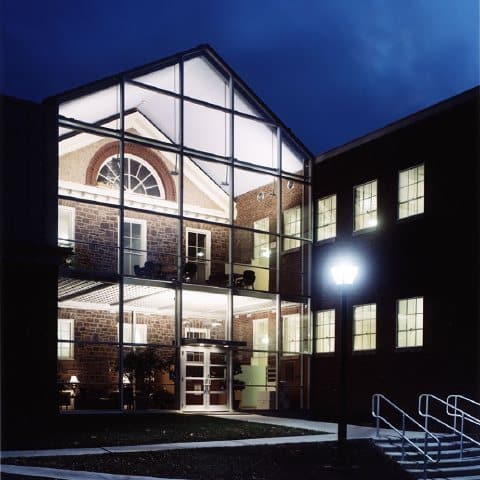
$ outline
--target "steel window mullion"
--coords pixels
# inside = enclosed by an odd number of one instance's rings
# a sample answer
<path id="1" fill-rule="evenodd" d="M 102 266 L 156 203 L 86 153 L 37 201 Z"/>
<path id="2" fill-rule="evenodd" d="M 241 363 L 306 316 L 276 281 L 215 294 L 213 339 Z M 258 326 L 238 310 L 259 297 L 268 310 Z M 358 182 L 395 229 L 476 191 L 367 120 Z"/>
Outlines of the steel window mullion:
<path id="1" fill-rule="evenodd" d="M 66 118 L 59 115 L 58 122 L 60 127 L 68 128 L 85 131 L 97 133 L 103 136 L 113 137 L 118 139 L 122 137 L 122 133 L 120 131 L 107 128 L 103 127 L 96 126 L 95 124 L 91 124 L 78 120 Z"/>
<path id="2" fill-rule="evenodd" d="M 124 205 L 124 162 L 125 140 L 124 133 L 125 121 L 125 89 L 124 78 L 120 83 L 120 130 L 121 134 L 119 151 L 120 155 L 120 189 L 119 196 L 120 204 L 119 241 L 119 248 L 118 252 L 119 258 L 119 275 L 120 279 L 119 290 L 119 309 L 118 313 L 119 317 L 119 369 L 118 382 L 120 410 L 123 410 L 124 400 L 123 382 L 124 370 L 124 347 L 123 343 L 124 339 L 124 264 L 123 260 L 124 256 L 124 222 L 125 218 Z"/>
<path id="3" fill-rule="evenodd" d="M 247 113 L 237 111 L 230 107 L 225 107 L 197 98 L 174 92 L 133 80 L 127 80 L 127 83 L 139 88 L 152 91 L 156 93 L 179 99 L 183 98 L 185 101 L 208 108 L 209 108 L 226 113 L 231 113 L 239 116 L 248 119 L 261 123 L 274 128 L 277 125 L 273 122 Z"/>
<path id="4" fill-rule="evenodd" d="M 179 63 L 179 88 L 180 92 L 179 107 L 179 116 L 178 120 L 179 124 L 178 143 L 180 147 L 179 156 L 178 204 L 179 210 L 179 221 L 177 233 L 178 242 L 177 247 L 177 285 L 175 289 L 175 342 L 177 355 L 176 360 L 176 370 L 181 374 L 176 376 L 175 383 L 175 390 L 178 400 L 178 405 L 180 409 L 184 408 L 182 404 L 184 396 L 182 377 L 184 376 L 183 366 L 181 360 L 181 345 L 182 327 L 183 305 L 182 270 L 182 260 L 183 230 L 184 222 L 183 218 L 184 212 L 183 204 L 184 192 L 184 104 L 183 96 L 184 90 L 184 60 L 181 56 Z"/>
<path id="5" fill-rule="evenodd" d="M 278 183 L 277 214 L 277 238 L 279 242 L 279 245 L 277 245 L 276 260 L 276 291 L 279 292 L 280 290 L 280 278 L 281 274 L 280 270 L 281 260 L 281 253 L 283 249 L 282 224 L 283 219 L 282 216 L 282 188 L 281 165 L 281 131 L 279 127 L 276 127 L 277 151 L 277 173 L 278 177 L 277 179 Z"/>
<path id="6" fill-rule="evenodd" d="M 173 152 L 177 152 L 181 149 L 174 143 L 168 143 L 144 137 L 138 136 L 134 134 L 126 132 L 124 138 L 130 142 L 142 145 L 148 147 L 150 147 L 166 151 Z"/>

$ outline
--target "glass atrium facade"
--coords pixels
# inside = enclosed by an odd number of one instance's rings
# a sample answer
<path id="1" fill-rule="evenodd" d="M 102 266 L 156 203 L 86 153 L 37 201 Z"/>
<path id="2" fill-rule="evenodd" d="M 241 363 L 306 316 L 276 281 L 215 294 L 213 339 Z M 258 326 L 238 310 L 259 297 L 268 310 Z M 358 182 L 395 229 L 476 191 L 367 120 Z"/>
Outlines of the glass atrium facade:
<path id="1" fill-rule="evenodd" d="M 311 230 L 311 156 L 279 121 L 208 47 L 203 47 L 104 82 L 100 87 L 63 97 L 59 105 L 58 238 L 65 259 L 58 276 L 58 396 L 60 410 L 114 410 L 173 409 L 200 411 L 242 409 L 308 409 L 308 385 L 311 345 L 310 280 Z"/>

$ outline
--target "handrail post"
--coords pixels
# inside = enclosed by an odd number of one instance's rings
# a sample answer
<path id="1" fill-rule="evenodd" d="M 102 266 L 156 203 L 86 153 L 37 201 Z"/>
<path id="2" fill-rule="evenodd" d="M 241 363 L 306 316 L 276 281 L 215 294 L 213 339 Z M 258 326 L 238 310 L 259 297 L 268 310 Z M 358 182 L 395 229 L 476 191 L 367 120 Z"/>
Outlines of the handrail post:
<path id="1" fill-rule="evenodd" d="M 464 458 L 463 457 L 463 443 L 464 433 L 464 413 L 462 410 L 461 423 L 461 427 L 460 446 L 460 459 Z"/>
<path id="2" fill-rule="evenodd" d="M 457 426 L 457 406 L 458 398 L 456 395 L 454 398 L 454 426 L 455 430 Z"/>
<path id="3" fill-rule="evenodd" d="M 405 413 L 403 413 L 402 418 L 402 447 L 401 445 L 402 460 L 403 462 L 405 455 Z"/>
<path id="4" fill-rule="evenodd" d="M 375 399 L 376 401 L 376 410 L 377 414 L 376 423 L 376 435 L 377 439 L 379 437 L 380 421 L 380 397 L 378 394 Z"/>

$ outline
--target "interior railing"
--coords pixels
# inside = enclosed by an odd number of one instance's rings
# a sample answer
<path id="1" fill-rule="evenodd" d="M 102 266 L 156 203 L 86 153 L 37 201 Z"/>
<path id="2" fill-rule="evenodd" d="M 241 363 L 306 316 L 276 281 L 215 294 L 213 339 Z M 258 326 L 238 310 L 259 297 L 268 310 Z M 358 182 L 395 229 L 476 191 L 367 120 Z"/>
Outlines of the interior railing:
<path id="1" fill-rule="evenodd" d="M 465 421 L 480 426 L 480 419 L 459 408 L 458 407 L 458 400 L 462 400 L 480 406 L 480 403 L 474 401 L 466 397 L 459 395 L 452 395 L 448 396 L 446 401 L 432 394 L 423 394 L 419 396 L 418 405 L 418 414 L 425 418 L 425 429 L 428 430 L 430 420 L 431 420 L 460 436 L 460 459 L 463 459 L 464 447 L 464 443 L 465 439 L 470 441 L 480 447 L 480 442 L 464 432 L 465 425 Z M 453 417 L 454 420 L 452 425 L 432 414 L 430 409 L 432 404 L 437 403 L 444 407 L 448 416 Z M 460 426 L 458 429 L 457 420 L 460 419 Z"/>
<path id="2" fill-rule="evenodd" d="M 422 457 L 424 462 L 425 469 L 427 462 L 434 463 L 438 463 L 441 457 L 441 443 L 440 439 L 394 403 L 382 394 L 374 394 L 372 397 L 372 415 L 376 420 L 376 436 L 379 437 L 380 423 L 382 422 L 399 435 L 401 442 L 402 461 L 405 456 L 405 443 L 414 448 Z M 401 429 L 397 428 L 392 422 L 383 416 L 381 410 L 382 402 L 384 402 L 401 415 Z M 407 421 L 420 431 L 424 433 L 424 443 L 423 448 L 419 445 L 408 438 L 406 428 Z M 428 438 L 433 440 L 437 445 L 435 459 L 429 452 Z"/>

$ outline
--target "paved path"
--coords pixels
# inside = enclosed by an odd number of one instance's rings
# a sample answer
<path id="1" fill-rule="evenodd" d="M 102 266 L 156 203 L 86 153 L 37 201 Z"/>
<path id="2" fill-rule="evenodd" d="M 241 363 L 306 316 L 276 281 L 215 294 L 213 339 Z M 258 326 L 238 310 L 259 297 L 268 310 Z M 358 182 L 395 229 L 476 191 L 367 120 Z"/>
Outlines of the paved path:
<path id="1" fill-rule="evenodd" d="M 303 443 L 337 441 L 337 423 L 319 422 L 308 420 L 266 416 L 253 414 L 211 414 L 210 416 L 236 421 L 245 421 L 305 429 L 315 432 L 325 432 L 321 434 L 317 434 L 298 436 L 262 438 L 235 440 L 196 442 L 186 442 L 90 448 L 79 448 L 35 450 L 5 451 L 1 453 L 2 458 L 60 456 L 123 453 L 205 448 L 223 448 L 240 447 L 256 445 L 275 445 L 291 443 Z M 1 470 L 7 474 L 14 474 L 10 478 L 18 480 L 22 478 L 38 477 L 52 479 L 77 480 L 165 480 L 158 477 L 151 477 L 107 474 L 101 473 L 64 470 L 39 467 L 28 467 L 9 465 L 1 465 Z M 375 429 L 371 427 L 348 425 L 347 432 L 348 439 L 374 438 L 375 434 Z M 391 431 L 381 429 L 382 435 L 388 435 Z"/>

